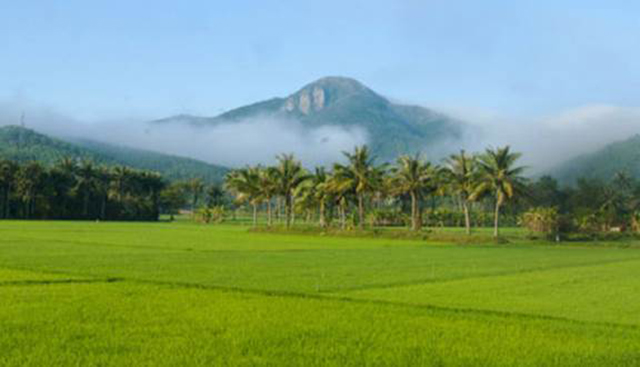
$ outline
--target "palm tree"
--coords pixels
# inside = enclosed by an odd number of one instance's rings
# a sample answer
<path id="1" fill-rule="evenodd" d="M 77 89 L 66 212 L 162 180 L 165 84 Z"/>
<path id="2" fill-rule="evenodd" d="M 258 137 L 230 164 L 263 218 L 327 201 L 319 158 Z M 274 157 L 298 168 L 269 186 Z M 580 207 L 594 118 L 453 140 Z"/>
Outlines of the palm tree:
<path id="1" fill-rule="evenodd" d="M 118 202 L 122 201 L 125 194 L 128 190 L 128 186 L 132 173 L 128 167 L 124 166 L 118 166 L 113 168 L 111 173 L 112 181 L 112 194 Z"/>
<path id="2" fill-rule="evenodd" d="M 343 187 L 347 187 L 356 195 L 358 211 L 358 224 L 361 230 L 364 228 L 365 218 L 365 208 L 364 206 L 365 196 L 374 192 L 381 186 L 384 173 L 384 167 L 378 167 L 374 165 L 374 158 L 370 155 L 367 145 L 356 147 L 353 154 L 344 151 L 344 155 L 348 158 L 348 165 L 336 164 L 334 167 L 334 174 L 335 184 L 338 188 Z"/>
<path id="3" fill-rule="evenodd" d="M 151 202 L 151 219 L 156 220 L 159 218 L 160 212 L 160 193 L 166 186 L 165 182 L 160 174 L 153 172 L 143 172 L 141 177 L 145 190 L 148 194 L 150 198 Z"/>
<path id="4" fill-rule="evenodd" d="M 271 167 L 258 167 L 258 176 L 259 184 L 258 189 L 261 200 L 265 202 L 267 206 L 267 225 L 270 226 L 272 225 L 272 201 L 273 197 L 277 195 L 278 191 L 278 180 L 275 168 Z"/>
<path id="5" fill-rule="evenodd" d="M 436 187 L 435 176 L 436 171 L 429 162 L 422 161 L 418 155 L 412 156 L 405 155 L 398 158 L 396 167 L 392 168 L 393 177 L 391 179 L 392 192 L 399 194 L 408 194 L 411 198 L 411 212 L 412 224 L 411 228 L 415 231 L 421 230 L 422 223 L 420 201 L 425 194 L 435 191 Z"/>
<path id="6" fill-rule="evenodd" d="M 462 149 L 459 154 L 452 154 L 445 162 L 445 174 L 449 189 L 453 194 L 459 198 L 463 209 L 465 221 L 465 228 L 466 234 L 471 234 L 471 229 L 470 210 L 471 198 L 478 184 L 478 166 L 476 156 L 466 154 Z"/>
<path id="7" fill-rule="evenodd" d="M 59 218 L 70 218 L 74 217 L 74 212 L 72 192 L 76 184 L 76 176 L 77 164 L 72 158 L 64 158 L 56 163 L 49 173 L 49 184 L 51 192 L 51 200 L 53 208 L 54 217 Z"/>
<path id="8" fill-rule="evenodd" d="M 207 200 L 207 206 L 211 208 L 217 206 L 222 205 L 224 201 L 225 193 L 221 185 L 216 183 L 209 186 L 206 192 Z"/>
<path id="9" fill-rule="evenodd" d="M 179 210 L 185 206 L 187 202 L 185 195 L 185 185 L 181 182 L 174 182 L 163 189 L 160 196 L 160 202 L 163 212 L 170 215 L 170 221 L 174 221 L 174 216 L 179 213 Z"/>
<path id="10" fill-rule="evenodd" d="M 317 207 L 319 218 L 319 224 L 322 228 L 326 226 L 326 205 L 329 199 L 330 195 L 329 191 L 326 188 L 328 177 L 324 167 L 316 167 L 314 174 L 310 175 L 309 179 L 300 185 L 296 191 L 296 197 L 298 197 L 300 205 L 306 209 L 311 214 Z"/>
<path id="11" fill-rule="evenodd" d="M 494 237 L 499 237 L 499 219 L 501 206 L 513 197 L 524 192 L 524 183 L 521 175 L 525 168 L 515 165 L 522 154 L 511 152 L 509 146 L 504 147 L 494 149 L 488 148 L 485 153 L 479 157 L 478 164 L 479 162 L 480 179 L 471 196 L 471 200 L 475 200 L 487 193 L 493 193 L 495 201 L 494 220 Z"/>
<path id="12" fill-rule="evenodd" d="M 310 177 L 299 161 L 294 158 L 293 154 L 284 154 L 277 157 L 278 163 L 273 173 L 277 187 L 278 193 L 284 198 L 285 210 L 285 219 L 286 227 L 290 228 L 293 211 L 294 192 L 299 185 Z"/>
<path id="13" fill-rule="evenodd" d="M 18 193 L 22 200 L 24 205 L 24 213 L 25 218 L 31 218 L 35 213 L 37 205 L 36 204 L 37 198 L 41 188 L 42 184 L 45 180 L 46 172 L 42 166 L 37 162 L 30 162 L 21 167 L 17 172 L 17 183 Z"/>
<path id="14" fill-rule="evenodd" d="M 82 199 L 82 215 L 85 219 L 89 217 L 89 208 L 91 196 L 97 189 L 98 184 L 97 177 L 98 172 L 91 161 L 84 161 L 77 169 L 77 180 L 75 189 L 80 195 Z"/>
<path id="15" fill-rule="evenodd" d="M 199 199 L 204 190 L 204 184 L 201 178 L 194 178 L 188 181 L 187 186 L 188 190 L 191 195 L 191 206 L 192 216 L 195 214 L 196 207 Z"/>
<path id="16" fill-rule="evenodd" d="M 344 180 L 341 175 L 336 175 L 336 165 L 334 165 L 334 171 L 327 179 L 321 188 L 325 191 L 328 198 L 333 198 L 333 202 L 337 205 L 339 220 L 340 218 L 340 225 L 342 229 L 346 229 L 346 212 L 349 202 L 349 197 L 352 196 L 350 181 L 348 180 Z"/>
<path id="17" fill-rule="evenodd" d="M 9 218 L 10 214 L 10 203 L 11 193 L 15 186 L 16 174 L 19 168 L 17 164 L 12 161 L 8 160 L 0 160 L 0 187 L 2 194 L 2 209 L 0 212 L 0 217 L 5 219 Z"/>
<path id="18" fill-rule="evenodd" d="M 325 167 L 317 167 L 314 174 L 313 179 L 315 190 L 314 196 L 318 206 L 319 218 L 319 224 L 322 228 L 327 226 L 327 213 L 326 215 L 327 206 L 332 196 L 327 187 L 329 176 L 324 168 Z"/>
<path id="19" fill-rule="evenodd" d="M 107 220 L 107 207 L 108 203 L 111 180 L 112 179 L 111 172 L 107 167 L 101 166 L 97 168 L 95 178 L 96 183 L 95 187 L 96 189 L 96 193 L 100 198 L 100 220 Z"/>
<path id="20" fill-rule="evenodd" d="M 257 227 L 257 206 L 261 200 L 260 193 L 260 182 L 259 169 L 254 167 L 247 167 L 247 168 L 235 170 L 228 173 L 225 179 L 225 184 L 228 190 L 236 195 L 236 201 L 240 203 L 248 203 L 252 205 L 253 209 L 253 226 Z"/>

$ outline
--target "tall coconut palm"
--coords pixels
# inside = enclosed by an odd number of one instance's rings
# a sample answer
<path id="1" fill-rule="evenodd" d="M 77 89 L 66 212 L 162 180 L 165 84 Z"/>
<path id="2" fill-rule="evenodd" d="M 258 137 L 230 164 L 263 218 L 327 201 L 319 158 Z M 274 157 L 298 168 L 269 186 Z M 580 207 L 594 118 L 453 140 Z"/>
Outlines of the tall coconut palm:
<path id="1" fill-rule="evenodd" d="M 19 168 L 17 164 L 12 161 L 8 160 L 0 160 L 0 189 L 2 194 L 1 201 L 2 205 L 2 209 L 0 212 L 0 217 L 5 219 L 10 217 L 10 200 L 12 192 L 15 188 L 16 175 Z"/>
<path id="2" fill-rule="evenodd" d="M 236 201 L 240 203 L 247 203 L 253 206 L 253 226 L 257 227 L 257 207 L 260 201 L 260 184 L 259 169 L 250 167 L 236 170 L 229 172 L 225 179 L 225 187 L 236 196 Z"/>
<path id="3" fill-rule="evenodd" d="M 336 168 L 341 169 L 334 165 L 334 170 L 328 177 L 322 187 L 322 190 L 327 194 L 328 198 L 332 198 L 337 207 L 340 222 L 340 226 L 342 229 L 346 229 L 346 213 L 350 198 L 353 196 L 351 184 L 351 180 L 345 180 L 343 175 L 336 175 Z"/>
<path id="4" fill-rule="evenodd" d="M 471 200 L 475 200 L 485 194 L 492 193 L 495 199 L 494 220 L 494 237 L 499 237 L 499 220 L 501 207 L 510 199 L 519 194 L 524 192 L 524 183 L 521 175 L 525 168 L 520 166 L 516 166 L 517 160 L 521 157 L 520 153 L 511 152 L 510 147 L 507 146 L 494 149 L 488 148 L 485 153 L 480 156 L 478 161 L 480 174 L 479 178 L 479 182 L 471 196 Z"/>
<path id="5" fill-rule="evenodd" d="M 277 182 L 278 192 L 284 199 L 285 209 L 285 219 L 286 227 L 289 228 L 291 224 L 293 210 L 294 192 L 300 184 L 310 177 L 299 161 L 291 154 L 284 154 L 277 157 L 278 161 L 278 164 L 273 172 L 276 182 Z"/>
<path id="6" fill-rule="evenodd" d="M 298 203 L 311 214 L 316 209 L 318 210 L 319 224 L 322 228 L 326 226 L 326 207 L 330 194 L 325 188 L 327 182 L 328 176 L 324 167 L 316 167 L 314 174 L 310 175 L 309 179 L 302 183 L 298 188 L 295 194 L 298 198 Z"/>
<path id="7" fill-rule="evenodd" d="M 445 174 L 449 190 L 460 200 L 463 209 L 465 221 L 465 230 L 466 234 L 471 234 L 471 225 L 470 210 L 471 198 L 478 184 L 479 177 L 477 159 L 475 156 L 468 154 L 462 149 L 459 154 L 454 154 L 445 160 Z"/>
<path id="8" fill-rule="evenodd" d="M 37 207 L 36 202 L 47 173 L 43 167 L 37 162 L 30 162 L 22 166 L 21 166 L 17 173 L 17 191 L 24 204 L 24 211 L 23 213 L 25 218 L 32 218 L 35 213 Z"/>
<path id="9" fill-rule="evenodd" d="M 125 193 L 129 190 L 128 185 L 132 175 L 131 169 L 125 166 L 118 166 L 113 168 L 111 173 L 112 181 L 111 194 L 119 203 L 123 200 Z"/>
<path id="10" fill-rule="evenodd" d="M 51 199 L 52 206 L 57 209 L 54 210 L 56 218 L 72 218 L 74 209 L 73 206 L 72 193 L 73 189 L 76 185 L 76 176 L 77 164 L 72 158 L 64 158 L 53 166 L 49 173 L 49 182 L 51 193 Z"/>
<path id="11" fill-rule="evenodd" d="M 150 215 L 151 215 L 151 219 L 156 220 L 159 218 L 160 212 L 160 195 L 162 190 L 166 187 L 166 183 L 163 179 L 161 175 L 155 172 L 143 172 L 141 176 L 145 190 L 148 194 L 151 202 L 152 209 Z"/>
<path id="12" fill-rule="evenodd" d="M 217 184 L 213 184 L 208 187 L 206 191 L 207 201 L 207 207 L 211 208 L 222 205 L 224 201 L 225 193 L 221 185 Z"/>
<path id="13" fill-rule="evenodd" d="M 319 225 L 323 228 L 327 226 L 327 204 L 331 201 L 332 196 L 327 187 L 329 176 L 324 167 L 317 167 L 314 174 L 313 181 L 315 189 L 314 197 L 318 206 L 319 221 Z"/>
<path id="14" fill-rule="evenodd" d="M 334 167 L 334 178 L 337 187 L 349 187 L 355 195 L 357 200 L 358 216 L 358 224 L 360 229 L 364 229 L 365 219 L 365 199 L 367 195 L 375 192 L 381 185 L 385 171 L 384 167 L 374 165 L 374 159 L 371 155 L 367 146 L 356 147 L 353 153 L 343 152 L 348 160 L 348 165 L 336 164 Z"/>
<path id="15" fill-rule="evenodd" d="M 404 155 L 398 158 L 396 166 L 392 168 L 392 175 L 391 182 L 392 192 L 396 194 L 408 194 L 411 198 L 411 212 L 412 224 L 411 228 L 416 231 L 420 230 L 422 225 L 420 202 L 424 195 L 435 191 L 437 187 L 436 180 L 436 170 L 429 162 L 421 160 L 419 155 L 413 156 Z"/>
<path id="16" fill-rule="evenodd" d="M 82 215 L 85 219 L 89 217 L 89 209 L 91 197 L 94 192 L 96 192 L 98 184 L 97 177 L 98 172 L 92 161 L 83 161 L 77 169 L 77 178 L 75 190 L 82 199 Z"/>
<path id="17" fill-rule="evenodd" d="M 96 169 L 96 178 L 95 176 L 96 183 L 95 187 L 96 189 L 96 193 L 100 198 L 100 219 L 104 220 L 107 219 L 107 208 L 109 196 L 110 187 L 112 178 L 112 171 L 106 167 L 101 166 Z"/>
<path id="18" fill-rule="evenodd" d="M 195 211 L 199 200 L 204 190 L 204 184 L 201 178 L 194 178 L 189 180 L 187 184 L 187 188 L 191 196 L 191 207 L 192 215 L 195 215 Z"/>
<path id="19" fill-rule="evenodd" d="M 272 210 L 272 203 L 273 199 L 278 193 L 278 178 L 276 170 L 274 167 L 259 167 L 258 176 L 259 184 L 258 189 L 261 200 L 266 204 L 267 214 L 267 225 L 271 227 L 273 219 Z"/>

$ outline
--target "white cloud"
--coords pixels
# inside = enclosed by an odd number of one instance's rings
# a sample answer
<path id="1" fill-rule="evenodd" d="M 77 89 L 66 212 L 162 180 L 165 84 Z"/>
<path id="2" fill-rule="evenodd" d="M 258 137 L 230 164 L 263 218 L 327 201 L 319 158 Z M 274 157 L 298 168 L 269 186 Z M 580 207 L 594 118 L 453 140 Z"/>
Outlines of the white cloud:
<path id="1" fill-rule="evenodd" d="M 276 155 L 283 153 L 293 153 L 307 165 L 325 165 L 342 159 L 342 151 L 351 150 L 354 146 L 367 143 L 367 133 L 362 129 L 357 128 L 351 129 L 334 126 L 304 127 L 300 122 L 293 120 L 280 120 L 269 118 L 260 118 L 239 122 L 227 123 L 211 127 L 191 127 L 184 125 L 167 125 L 146 126 L 143 133 L 130 140 L 129 144 L 150 149 L 162 148 L 166 152 L 189 156 L 211 162 L 232 166 L 261 163 L 268 164 L 274 162 Z"/>
<path id="2" fill-rule="evenodd" d="M 144 119 L 108 121 L 93 123 L 86 123 L 67 117 L 51 108 L 10 101 L 0 103 L 0 125 L 19 124 L 21 111 L 26 111 L 27 126 L 41 132 L 62 137 L 79 137 L 200 159 L 208 162 L 233 166 L 260 163 L 273 163 L 276 155 L 282 153 L 293 153 L 307 165 L 328 164 L 343 158 L 342 151 L 351 150 L 353 146 L 366 143 L 369 137 L 364 129 L 332 126 L 306 127 L 294 120 L 285 121 L 263 118 L 202 128 L 195 128 L 177 124 L 149 125 Z M 530 174 L 541 172 L 577 155 L 594 151 L 614 141 L 626 139 L 640 132 L 640 107 L 619 106 L 607 104 L 590 104 L 543 116 L 532 117 L 510 116 L 491 110 L 472 108 L 439 108 L 440 111 L 467 122 L 471 125 L 462 142 L 444 142 L 445 147 L 430 147 L 436 150 L 465 148 L 470 151 L 480 151 L 489 146 L 511 145 L 514 149 L 524 153 L 523 163 L 531 167 Z"/>
<path id="3" fill-rule="evenodd" d="M 510 145 L 515 149 L 524 153 L 523 162 L 531 167 L 530 173 L 541 172 L 578 155 L 595 151 L 614 141 L 626 139 L 640 132 L 640 107 L 628 107 L 605 104 L 591 104 L 561 111 L 552 115 L 533 117 L 508 116 L 495 111 L 476 109 L 449 109 L 449 113 L 480 128 L 466 135 L 464 146 L 471 150 L 481 150 L 488 146 Z"/>
<path id="4" fill-rule="evenodd" d="M 276 155 L 283 153 L 293 153 L 308 166 L 329 164 L 343 158 L 342 151 L 349 151 L 356 145 L 365 144 L 368 139 L 365 129 L 333 126 L 304 127 L 300 122 L 293 120 L 278 120 L 270 118 L 260 118 L 234 123 L 222 124 L 210 127 L 193 127 L 181 124 L 152 124 L 136 119 L 124 119 L 87 123 L 67 117 L 50 108 L 46 108 L 23 103 L 0 103 L 0 125 L 16 125 L 20 123 L 21 112 L 25 111 L 27 126 L 39 132 L 65 138 L 82 138 L 194 158 L 209 162 L 233 167 L 259 163 L 269 164 L 274 162 Z"/>

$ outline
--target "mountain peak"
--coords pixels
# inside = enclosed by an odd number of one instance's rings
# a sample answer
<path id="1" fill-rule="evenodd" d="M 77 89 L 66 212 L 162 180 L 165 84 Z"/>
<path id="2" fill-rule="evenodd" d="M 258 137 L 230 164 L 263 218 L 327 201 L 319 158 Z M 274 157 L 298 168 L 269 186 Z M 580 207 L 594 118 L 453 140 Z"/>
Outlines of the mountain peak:
<path id="1" fill-rule="evenodd" d="M 327 76 L 307 84 L 295 92 L 285 97 L 272 98 L 234 109 L 212 118 L 198 118 L 203 123 L 193 124 L 194 118 L 173 118 L 166 121 L 201 126 L 211 126 L 270 118 L 280 121 L 296 121 L 306 128 L 315 128 L 325 126 L 344 128 L 349 132 L 364 133 L 367 137 L 367 142 L 378 157 L 385 160 L 392 160 L 399 154 L 412 154 L 419 151 L 439 157 L 445 149 L 441 147 L 443 141 L 454 141 L 462 138 L 464 123 L 423 107 L 397 104 L 378 94 L 355 79 L 339 76 Z"/>
<path id="2" fill-rule="evenodd" d="M 356 91 L 359 90 L 365 90 L 369 89 L 357 80 L 352 78 L 341 76 L 327 76 L 316 80 L 306 85 L 309 86 L 315 86 L 337 88 Z"/>
<path id="3" fill-rule="evenodd" d="M 378 99 L 384 99 L 358 81 L 352 78 L 337 76 L 327 76 L 306 85 L 298 91 L 287 98 L 283 107 L 286 112 L 297 112 L 306 115 L 319 111 L 336 102 L 343 99 L 354 96 L 366 96 Z"/>

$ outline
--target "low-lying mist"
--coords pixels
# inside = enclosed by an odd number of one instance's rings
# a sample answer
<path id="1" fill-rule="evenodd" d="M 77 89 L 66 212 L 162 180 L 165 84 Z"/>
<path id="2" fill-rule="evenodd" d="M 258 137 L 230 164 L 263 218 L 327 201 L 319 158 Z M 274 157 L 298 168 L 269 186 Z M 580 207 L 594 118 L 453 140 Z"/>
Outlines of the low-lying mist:
<path id="1" fill-rule="evenodd" d="M 83 122 L 63 115 L 50 108 L 19 105 L 12 103 L 0 103 L 0 125 L 19 124 L 21 112 L 25 112 L 27 127 L 46 134 L 68 139 L 87 139 L 199 159 L 211 163 L 234 167 L 258 163 L 269 164 L 275 162 L 275 156 L 281 153 L 293 153 L 308 166 L 329 164 L 344 159 L 342 152 L 350 150 L 355 146 L 367 143 L 367 133 L 364 129 L 356 128 L 351 129 L 335 126 L 306 127 L 294 120 L 284 121 L 266 117 L 239 122 L 219 124 L 209 127 L 200 127 L 183 124 L 160 124 L 148 123 L 149 119 L 123 119 L 95 122 Z M 530 167 L 528 174 L 542 173 L 556 165 L 581 154 L 592 152 L 614 141 L 626 139 L 640 132 L 640 108 L 608 105 L 588 105 L 552 115 L 536 118 L 507 117 L 478 111 L 450 110 L 446 112 L 470 124 L 462 140 L 441 142 L 438 146 L 425 147 L 425 151 L 434 152 L 428 158 L 436 159 L 460 149 L 471 151 L 482 151 L 488 146 L 511 145 L 515 150 L 524 153 L 522 163 Z"/>
<path id="2" fill-rule="evenodd" d="M 528 174 L 543 173 L 557 165 L 577 156 L 594 152 L 615 141 L 624 140 L 640 133 L 640 107 L 624 107 L 601 104 L 593 104 L 563 111 L 557 114 L 533 118 L 509 117 L 498 114 L 478 111 L 449 111 L 453 115 L 470 122 L 476 128 L 465 134 L 463 146 L 472 151 L 482 151 L 488 146 L 497 146 L 510 145 L 516 151 L 523 152 L 522 163 L 529 167 Z"/>
<path id="3" fill-rule="evenodd" d="M 198 127 L 180 124 L 164 124 L 140 123 L 125 127 L 119 132 L 110 129 L 102 135 L 104 140 L 140 148 L 196 158 L 205 161 L 232 167 L 261 163 L 269 164 L 274 162 L 276 156 L 282 153 L 293 153 L 307 165 L 326 165 L 341 159 L 343 151 L 349 150 L 354 146 L 367 143 L 366 131 L 359 129 L 349 129 L 332 126 L 325 126 L 306 128 L 299 122 L 294 120 L 279 120 L 265 117 L 230 123 L 224 123 L 209 127 Z M 98 125 L 92 128 L 101 130 L 106 126 Z M 127 136 L 121 136 L 122 131 L 127 131 Z"/>
<path id="4" fill-rule="evenodd" d="M 19 124 L 22 112 L 25 112 L 26 127 L 47 134 L 66 139 L 86 139 L 199 159 L 211 163 L 234 167 L 243 166 L 247 164 L 269 164 L 275 161 L 277 155 L 284 153 L 293 153 L 307 165 L 327 165 L 343 159 L 342 152 L 350 150 L 355 146 L 367 143 L 367 133 L 364 129 L 332 126 L 305 127 L 297 120 L 280 120 L 267 117 L 247 120 L 239 122 L 217 124 L 212 126 L 193 126 L 185 124 L 161 123 L 150 123 L 148 119 L 124 119 L 87 123 L 68 118 L 48 108 L 20 108 L 6 104 L 0 104 L 0 125 Z"/>

